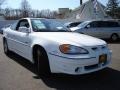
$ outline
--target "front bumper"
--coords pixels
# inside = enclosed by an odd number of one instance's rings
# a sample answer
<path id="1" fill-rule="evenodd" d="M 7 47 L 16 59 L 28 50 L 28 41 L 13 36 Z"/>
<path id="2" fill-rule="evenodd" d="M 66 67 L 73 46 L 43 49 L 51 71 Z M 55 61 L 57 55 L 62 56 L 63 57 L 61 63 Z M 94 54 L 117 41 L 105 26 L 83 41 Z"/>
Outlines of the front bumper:
<path id="1" fill-rule="evenodd" d="M 59 56 L 52 54 L 49 53 L 48 57 L 49 57 L 50 68 L 52 73 L 61 73 L 74 75 L 78 75 L 85 74 L 101 70 L 102 69 L 107 67 L 111 61 L 111 52 L 109 53 L 107 53 L 107 61 L 104 63 L 99 63 L 99 55 L 98 57 L 82 58 L 76 58 L 78 59 L 74 58 L 68 58 Z"/>

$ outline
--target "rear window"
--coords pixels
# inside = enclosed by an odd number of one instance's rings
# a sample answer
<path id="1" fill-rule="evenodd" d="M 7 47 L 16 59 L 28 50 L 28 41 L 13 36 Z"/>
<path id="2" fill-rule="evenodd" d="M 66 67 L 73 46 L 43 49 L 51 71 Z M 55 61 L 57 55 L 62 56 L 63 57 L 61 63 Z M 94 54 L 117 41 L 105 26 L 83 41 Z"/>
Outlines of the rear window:
<path id="1" fill-rule="evenodd" d="M 120 27 L 120 26 L 118 22 L 109 22 L 108 25 L 110 27 Z"/>

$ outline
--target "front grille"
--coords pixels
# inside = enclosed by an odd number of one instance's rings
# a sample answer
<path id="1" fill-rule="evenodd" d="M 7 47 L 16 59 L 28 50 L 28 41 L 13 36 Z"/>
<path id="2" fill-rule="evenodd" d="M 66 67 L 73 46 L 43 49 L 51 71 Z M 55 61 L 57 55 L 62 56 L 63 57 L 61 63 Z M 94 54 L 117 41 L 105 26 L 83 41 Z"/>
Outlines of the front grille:
<path id="1" fill-rule="evenodd" d="M 103 46 L 98 46 L 90 48 L 94 51 L 102 50 L 106 49 L 106 46 L 102 45 Z"/>

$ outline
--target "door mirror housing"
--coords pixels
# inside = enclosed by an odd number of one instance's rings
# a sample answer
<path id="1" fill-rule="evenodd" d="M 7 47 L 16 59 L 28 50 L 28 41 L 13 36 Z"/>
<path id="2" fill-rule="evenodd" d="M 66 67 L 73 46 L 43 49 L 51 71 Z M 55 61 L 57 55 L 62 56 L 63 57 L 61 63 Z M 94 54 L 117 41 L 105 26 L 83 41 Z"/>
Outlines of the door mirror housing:
<path id="1" fill-rule="evenodd" d="M 30 29 L 26 27 L 22 26 L 23 27 L 19 27 L 19 31 L 22 32 L 26 33 L 30 33 Z"/>
<path id="2" fill-rule="evenodd" d="M 84 28 L 88 28 L 86 29 L 90 28 L 90 25 L 88 25 Z"/>

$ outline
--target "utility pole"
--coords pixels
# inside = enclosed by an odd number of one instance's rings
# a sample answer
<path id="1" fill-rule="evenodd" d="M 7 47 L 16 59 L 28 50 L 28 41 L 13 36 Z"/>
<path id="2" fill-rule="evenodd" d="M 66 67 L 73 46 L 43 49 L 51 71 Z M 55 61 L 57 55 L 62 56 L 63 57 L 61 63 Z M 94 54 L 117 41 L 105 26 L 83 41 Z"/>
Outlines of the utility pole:
<path id="1" fill-rule="evenodd" d="M 80 0 L 80 5 L 82 5 L 82 0 Z"/>

